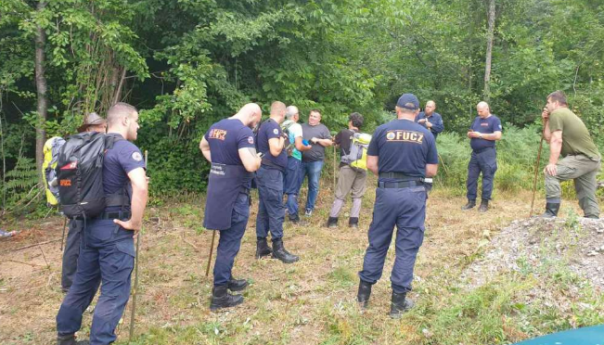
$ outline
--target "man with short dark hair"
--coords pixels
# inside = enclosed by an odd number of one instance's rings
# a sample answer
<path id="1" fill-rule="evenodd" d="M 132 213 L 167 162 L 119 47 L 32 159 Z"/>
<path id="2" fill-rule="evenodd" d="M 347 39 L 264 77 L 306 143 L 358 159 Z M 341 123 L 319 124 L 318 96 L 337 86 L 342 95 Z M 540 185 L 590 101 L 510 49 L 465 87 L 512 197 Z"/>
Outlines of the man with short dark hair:
<path id="1" fill-rule="evenodd" d="M 352 192 L 352 205 L 349 220 L 349 227 L 358 228 L 359 217 L 362 201 L 362 197 L 365 192 L 366 188 L 367 170 L 354 166 L 354 163 L 364 157 L 359 157 L 355 160 L 349 156 L 354 142 L 360 140 L 359 136 L 364 135 L 369 137 L 368 142 L 371 137 L 367 134 L 361 134 L 359 131 L 363 124 L 364 119 L 361 114 L 355 112 L 349 115 L 348 129 L 341 130 L 335 137 L 335 143 L 340 149 L 341 162 L 339 168 L 338 181 L 335 193 L 335 199 L 328 218 L 327 226 L 333 228 L 337 226 L 339 214 L 344 204 L 348 193 Z M 362 155 L 362 151 L 357 153 L 357 156 Z"/>
<path id="2" fill-rule="evenodd" d="M 430 130 L 436 140 L 438 134 L 442 132 L 444 128 L 443 120 L 441 115 L 435 112 L 436 106 L 434 101 L 431 100 L 426 103 L 424 111 L 419 113 L 415 120 L 415 122 L 421 125 Z"/>
<path id="3" fill-rule="evenodd" d="M 487 212 L 493 189 L 494 179 L 497 168 L 496 141 L 501 140 L 502 130 L 501 122 L 497 116 L 491 114 L 489 106 L 486 102 L 479 102 L 477 106 L 477 111 L 478 115 L 475 119 L 467 134 L 471 141 L 472 153 L 468 168 L 467 187 L 467 204 L 462 207 L 462 210 L 468 210 L 476 206 L 478 178 L 482 172 L 482 199 L 478 212 Z"/>
<path id="4" fill-rule="evenodd" d="M 544 130 L 544 138 L 550 145 L 550 155 L 548 164 L 545 169 L 546 211 L 542 216 L 547 218 L 556 217 L 560 208 L 561 198 L 560 181 L 573 180 L 579 204 L 583 211 L 586 218 L 599 218 L 599 207 L 596 195 L 597 185 L 596 177 L 601 167 L 601 156 L 589 133 L 583 121 L 568 108 L 565 94 L 561 91 L 556 91 L 548 96 L 546 106 L 543 110 L 542 115 Z M 560 156 L 564 157 L 559 160 Z"/>
<path id="5" fill-rule="evenodd" d="M 321 123 L 321 112 L 315 109 L 310 111 L 308 122 L 302 125 L 303 134 L 303 138 L 311 143 L 311 149 L 303 152 L 302 156 L 303 168 L 303 174 L 300 182 L 300 186 L 303 182 L 308 175 L 308 192 L 305 210 L 305 216 L 310 217 L 315 206 L 316 199 L 318 195 L 320 178 L 325 156 L 325 147 L 329 147 L 333 144 L 329 130 L 326 126 Z"/>
<path id="6" fill-rule="evenodd" d="M 83 220 L 79 219 L 69 220 L 69 228 L 63 254 L 62 265 L 62 276 L 61 281 L 63 293 L 67 293 L 73 282 L 73 280 L 77 270 L 77 263 L 80 251 L 80 246 L 82 230 L 84 226 Z M 93 112 L 85 116 L 83 124 L 78 128 L 78 132 L 94 132 L 105 133 L 106 131 L 107 125 L 105 120 L 97 114 Z"/>
<path id="7" fill-rule="evenodd" d="M 81 327 L 83 313 L 93 300 L 99 285 L 101 285 L 101 293 L 95 308 L 90 333 L 90 344 L 103 345 L 115 342 L 116 338 L 115 329 L 122 315 L 130 294 L 131 273 L 134 266 L 135 253 L 133 234 L 141 229 L 143 214 L 147 203 L 148 191 L 145 162 L 140 151 L 131 141 L 136 140 L 139 127 L 137 110 L 131 105 L 119 102 L 110 108 L 107 115 L 108 130 L 107 137 L 114 137 L 114 145 L 106 151 L 103 163 L 103 186 L 106 199 L 116 200 L 119 195 L 120 206 L 107 206 L 102 214 L 86 221 L 77 272 L 73 284 L 64 299 L 56 319 L 59 345 L 87 344 L 89 342 L 76 341 L 74 335 Z"/>
<path id="8" fill-rule="evenodd" d="M 419 110 L 419 101 L 414 94 L 403 94 L 399 99 L 396 107 L 397 119 L 380 126 L 375 130 L 367 152 L 367 168 L 379 176 L 372 222 L 368 234 L 369 242 L 364 259 L 363 268 L 359 273 L 360 281 L 357 300 L 364 309 L 369 301 L 372 287 L 381 277 L 385 260 L 393 235 L 393 228 L 397 226 L 396 241 L 396 256 L 391 276 L 392 294 L 390 317 L 398 318 L 414 305 L 406 296 L 411 289 L 415 261 L 424 237 L 426 201 L 427 194 L 424 185 L 424 178 L 430 178 L 436 175 L 438 167 L 438 156 L 434 139 L 430 131 L 414 122 Z"/>
<path id="9" fill-rule="evenodd" d="M 283 204 L 283 174 L 288 165 L 287 156 L 284 144 L 287 137 L 283 132 L 280 126 L 284 119 L 286 108 L 284 103 L 276 101 L 271 106 L 270 118 L 261 124 L 257 134 L 258 142 L 258 149 L 262 155 L 262 163 L 257 173 L 257 181 L 259 197 L 259 204 L 256 225 L 257 246 L 256 259 L 270 255 L 286 264 L 293 263 L 299 260 L 298 256 L 289 253 L 285 248 L 283 242 L 283 225 L 285 214 L 285 208 Z M 273 246 L 271 250 L 267 242 L 267 237 L 270 231 Z"/>

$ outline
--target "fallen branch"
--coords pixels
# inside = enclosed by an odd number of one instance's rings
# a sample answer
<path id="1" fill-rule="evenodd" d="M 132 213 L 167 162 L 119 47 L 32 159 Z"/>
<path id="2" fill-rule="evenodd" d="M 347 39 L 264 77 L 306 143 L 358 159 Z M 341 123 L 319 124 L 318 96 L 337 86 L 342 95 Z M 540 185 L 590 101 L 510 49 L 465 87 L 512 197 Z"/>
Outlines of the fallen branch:
<path id="1" fill-rule="evenodd" d="M 180 238 L 187 244 L 188 244 L 196 250 L 194 251 L 200 251 L 199 248 L 192 243 L 188 241 L 184 238 L 184 234 L 181 233 L 181 234 Z"/>
<path id="2" fill-rule="evenodd" d="M 51 240 L 43 242 L 30 245 L 23 247 L 10 251 L 0 254 L 0 256 L 6 255 L 9 254 L 16 252 L 34 247 L 48 244 L 61 241 L 61 239 L 54 239 L 56 240 Z"/>

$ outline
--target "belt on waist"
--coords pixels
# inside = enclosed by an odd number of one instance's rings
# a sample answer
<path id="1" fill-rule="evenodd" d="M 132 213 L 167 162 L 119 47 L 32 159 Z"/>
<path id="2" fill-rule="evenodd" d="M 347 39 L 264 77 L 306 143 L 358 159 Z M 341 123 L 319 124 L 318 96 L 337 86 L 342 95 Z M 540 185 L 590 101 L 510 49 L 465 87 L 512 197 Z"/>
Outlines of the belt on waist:
<path id="1" fill-rule="evenodd" d="M 95 219 L 128 219 L 132 216 L 130 211 L 106 211 L 99 215 L 99 216 L 95 217 Z"/>
<path id="2" fill-rule="evenodd" d="M 491 149 L 496 150 L 496 148 L 494 147 L 488 147 L 480 149 L 476 150 L 473 150 L 473 152 L 479 154 Z"/>
<path id="3" fill-rule="evenodd" d="M 379 178 L 393 178 L 398 179 L 413 180 L 417 180 L 418 178 L 419 177 L 414 177 L 407 175 L 403 173 L 397 172 L 382 172 L 380 173 L 379 174 Z"/>
<path id="4" fill-rule="evenodd" d="M 417 181 L 411 181 L 391 182 L 379 182 L 378 185 L 379 188 L 405 188 L 419 186 L 423 186 L 424 182 L 415 180 Z"/>

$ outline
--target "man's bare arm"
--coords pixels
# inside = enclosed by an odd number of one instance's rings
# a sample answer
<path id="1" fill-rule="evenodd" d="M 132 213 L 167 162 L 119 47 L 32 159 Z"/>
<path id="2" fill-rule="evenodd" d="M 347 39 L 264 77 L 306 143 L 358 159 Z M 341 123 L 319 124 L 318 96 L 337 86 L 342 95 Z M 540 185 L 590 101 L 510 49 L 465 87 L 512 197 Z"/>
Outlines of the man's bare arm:
<path id="1" fill-rule="evenodd" d="M 238 150 L 239 156 L 243 164 L 245 169 L 249 172 L 253 172 L 258 170 L 261 164 L 261 158 L 257 154 L 255 148 L 251 147 L 246 148 L 242 148 Z"/>
<path id="2" fill-rule="evenodd" d="M 377 176 L 378 174 L 378 156 L 374 156 L 368 155 L 367 158 L 367 169 L 374 173 L 373 174 Z"/>
<path id="3" fill-rule="evenodd" d="M 204 136 L 200 142 L 200 149 L 205 158 L 210 162 L 211 162 L 211 153 L 209 144 L 207 140 L 206 140 Z"/>
<path id="4" fill-rule="evenodd" d="M 113 220 L 115 223 L 128 230 L 141 230 L 143 214 L 147 204 L 148 198 L 148 184 L 145 168 L 137 168 L 127 173 L 132 186 L 131 215 L 130 219 L 124 222 L 118 219 Z"/>
<path id="5" fill-rule="evenodd" d="M 427 164 L 426 167 L 426 177 L 429 178 L 436 176 L 438 168 L 438 164 Z"/>

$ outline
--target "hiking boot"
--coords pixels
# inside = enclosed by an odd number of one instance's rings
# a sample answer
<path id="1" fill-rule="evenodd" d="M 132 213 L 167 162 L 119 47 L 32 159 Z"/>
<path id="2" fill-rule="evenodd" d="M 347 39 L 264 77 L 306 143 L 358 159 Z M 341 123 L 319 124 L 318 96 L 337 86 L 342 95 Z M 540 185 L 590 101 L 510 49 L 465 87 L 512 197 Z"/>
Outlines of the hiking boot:
<path id="1" fill-rule="evenodd" d="M 489 201 L 487 200 L 482 200 L 481 203 L 480 207 L 478 208 L 478 212 L 484 212 L 488 211 L 489 207 L 488 205 Z"/>
<path id="2" fill-rule="evenodd" d="M 463 210 L 469 210 L 475 207 L 476 205 L 476 204 L 475 200 L 468 200 L 468 203 L 461 208 Z"/>
<path id="3" fill-rule="evenodd" d="M 262 257 L 268 256 L 272 254 L 272 250 L 269 246 L 266 238 L 262 238 L 261 240 L 260 237 L 257 241 L 256 259 L 260 259 Z"/>
<path id="4" fill-rule="evenodd" d="M 245 279 L 237 279 L 231 278 L 228 283 L 227 285 L 229 290 L 233 292 L 237 292 L 242 291 L 246 289 L 248 285 L 248 281 Z"/>
<path id="5" fill-rule="evenodd" d="M 309 209 L 308 208 L 305 212 L 305 216 L 307 217 L 311 217 L 312 215 L 312 213 L 313 211 Z"/>
<path id="6" fill-rule="evenodd" d="M 295 255 L 290 254 L 286 249 L 285 251 L 284 245 L 282 239 L 276 239 L 278 240 L 273 240 L 273 247 L 274 249 L 272 253 L 272 257 L 278 259 L 284 263 L 287 264 L 293 263 L 298 261 L 299 257 Z"/>
<path id="7" fill-rule="evenodd" d="M 327 227 L 330 228 L 336 228 L 337 226 L 338 221 L 338 217 L 330 217 L 328 218 Z"/>
<path id="8" fill-rule="evenodd" d="M 358 228 L 359 217 L 350 217 L 349 220 L 349 227 L 354 228 Z"/>
<path id="9" fill-rule="evenodd" d="M 366 308 L 371 294 L 372 284 L 369 283 L 362 280 L 360 280 L 357 296 L 357 301 L 361 307 L 362 308 Z"/>
<path id="10" fill-rule="evenodd" d="M 410 299 L 406 299 L 406 293 L 397 293 L 393 292 L 392 295 L 390 317 L 394 319 L 399 319 L 402 315 L 405 312 L 412 308 L 414 304 Z"/>
<path id="11" fill-rule="evenodd" d="M 60 345 L 88 345 L 91 343 L 87 340 L 85 340 L 77 341 L 74 334 L 69 334 L 71 335 L 62 335 L 64 336 L 59 335 L 57 338 L 57 344 Z"/>
<path id="12" fill-rule="evenodd" d="M 298 215 L 297 214 L 294 216 L 288 216 L 290 222 L 292 222 L 294 224 L 298 224 L 300 221 L 300 219 Z"/>
<path id="13" fill-rule="evenodd" d="M 212 293 L 212 296 L 210 308 L 213 312 L 214 311 L 221 308 L 227 308 L 239 305 L 239 304 L 243 303 L 244 299 L 242 295 L 233 295 L 228 292 L 228 285 L 222 285 L 220 286 L 214 286 Z"/>
<path id="14" fill-rule="evenodd" d="M 558 211 L 559 213 L 560 203 L 546 203 L 546 208 L 545 213 L 540 217 L 545 218 L 552 218 L 557 217 Z"/>

